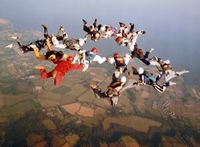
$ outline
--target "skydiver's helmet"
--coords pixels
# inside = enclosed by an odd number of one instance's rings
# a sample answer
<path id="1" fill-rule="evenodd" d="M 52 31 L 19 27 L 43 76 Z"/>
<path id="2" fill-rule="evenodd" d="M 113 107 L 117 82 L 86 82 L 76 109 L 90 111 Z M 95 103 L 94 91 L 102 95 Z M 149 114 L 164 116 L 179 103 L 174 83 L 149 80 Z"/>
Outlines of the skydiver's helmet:
<path id="1" fill-rule="evenodd" d="M 67 59 L 68 62 L 71 63 L 73 62 L 74 58 L 73 56 L 68 56 Z"/>
<path id="2" fill-rule="evenodd" d="M 81 37 L 79 40 L 79 45 L 82 46 L 87 42 L 83 39 Z"/>
<path id="3" fill-rule="evenodd" d="M 164 64 L 170 64 L 170 60 L 166 60 L 162 62 L 166 63 Z"/>
<path id="4" fill-rule="evenodd" d="M 144 69 L 142 67 L 138 67 L 137 70 L 138 74 L 140 75 L 144 73 Z"/>
<path id="5" fill-rule="evenodd" d="M 162 62 L 164 63 L 161 64 L 162 69 L 166 72 L 168 70 L 172 70 L 172 67 L 170 63 L 170 60 L 166 60 Z"/>
<path id="6" fill-rule="evenodd" d="M 122 42 L 123 37 L 118 37 L 114 40 L 119 44 Z"/>
<path id="7" fill-rule="evenodd" d="M 47 60 L 49 60 L 53 62 L 55 64 L 57 64 L 62 58 L 64 54 L 62 51 L 48 51 L 45 56 Z"/>
<path id="8" fill-rule="evenodd" d="M 116 51 L 113 55 L 114 58 L 118 58 L 119 57 L 119 53 L 117 52 Z"/>
<path id="9" fill-rule="evenodd" d="M 49 58 L 47 54 L 47 59 L 52 61 L 56 59 L 56 55 L 55 54 L 51 54 L 50 56 L 49 54 Z"/>
<path id="10" fill-rule="evenodd" d="M 98 53 L 98 49 L 95 47 L 94 47 L 90 50 L 94 53 L 97 54 Z"/>

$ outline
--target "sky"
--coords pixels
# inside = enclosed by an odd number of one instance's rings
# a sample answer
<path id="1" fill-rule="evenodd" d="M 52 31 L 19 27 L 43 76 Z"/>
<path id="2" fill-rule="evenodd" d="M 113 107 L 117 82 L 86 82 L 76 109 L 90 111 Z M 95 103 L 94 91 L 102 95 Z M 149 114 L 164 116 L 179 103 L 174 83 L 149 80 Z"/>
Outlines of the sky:
<path id="1" fill-rule="evenodd" d="M 128 23 L 133 22 L 135 25 L 136 30 L 144 29 L 147 33 L 138 39 L 138 44 L 142 49 L 147 50 L 152 47 L 155 48 L 154 55 L 160 56 L 164 59 L 170 59 L 174 69 L 180 70 L 185 68 L 191 70 L 191 73 L 185 76 L 186 80 L 191 83 L 196 83 L 200 85 L 200 64 L 199 66 L 200 60 L 200 41 L 199 37 L 200 31 L 200 1 L 198 0 L 125 0 L 121 1 L 117 0 L 72 0 L 5 0 L 0 0 L 0 17 L 7 20 L 14 25 L 17 30 L 33 30 L 42 31 L 41 24 L 47 24 L 51 33 L 56 33 L 59 25 L 62 24 L 65 28 L 70 37 L 79 38 L 85 34 L 82 29 L 82 18 L 86 19 L 91 24 L 96 17 L 99 23 L 111 25 L 118 27 L 118 22 Z M 102 40 L 95 43 L 89 40 L 87 47 L 95 46 L 101 49 L 101 54 L 110 54 L 116 51 L 124 52 L 129 51 L 125 48 L 122 48 L 116 45 L 113 40 Z"/>

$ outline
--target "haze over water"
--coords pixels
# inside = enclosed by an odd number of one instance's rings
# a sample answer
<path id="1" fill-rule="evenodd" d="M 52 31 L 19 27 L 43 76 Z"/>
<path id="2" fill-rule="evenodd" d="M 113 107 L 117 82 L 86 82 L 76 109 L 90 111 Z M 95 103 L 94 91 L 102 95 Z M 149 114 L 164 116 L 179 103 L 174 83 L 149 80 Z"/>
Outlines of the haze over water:
<path id="1" fill-rule="evenodd" d="M 19 30 L 33 30 L 42 31 L 41 24 L 47 24 L 51 33 L 56 33 L 59 25 L 63 24 L 67 33 L 72 37 L 78 38 L 83 36 L 85 34 L 82 29 L 82 18 L 86 19 L 90 25 L 96 17 L 99 23 L 111 25 L 118 27 L 118 22 L 130 23 L 131 22 L 135 23 L 135 30 L 143 29 L 146 30 L 147 34 L 138 38 L 138 44 L 142 49 L 146 50 L 152 47 L 156 50 L 152 53 L 165 59 L 170 59 L 175 69 L 188 69 L 192 72 L 185 76 L 186 81 L 191 83 L 200 84 L 200 64 L 199 66 L 200 60 L 200 41 L 199 37 L 200 31 L 200 13 L 199 8 L 200 4 L 200 0 L 153 0 L 149 1 L 145 0 L 103 0 L 99 1 L 95 0 L 75 0 L 71 1 L 63 0 L 6 0 L 0 0 L 0 17 L 7 20 L 14 25 L 15 28 Z M 101 50 L 100 53 L 109 55 L 115 51 L 125 52 L 129 50 L 122 48 L 116 45 L 113 40 L 102 40 L 95 43 L 91 41 L 88 41 L 88 49 L 93 46 L 97 46 Z"/>

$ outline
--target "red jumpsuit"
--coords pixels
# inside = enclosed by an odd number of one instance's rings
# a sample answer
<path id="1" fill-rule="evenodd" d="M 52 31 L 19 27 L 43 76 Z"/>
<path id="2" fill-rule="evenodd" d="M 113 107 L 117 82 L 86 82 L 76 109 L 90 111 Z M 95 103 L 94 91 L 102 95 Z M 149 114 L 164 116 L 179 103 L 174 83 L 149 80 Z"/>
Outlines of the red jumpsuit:
<path id="1" fill-rule="evenodd" d="M 60 60 L 54 69 L 48 73 L 47 73 L 45 69 L 40 69 L 41 78 L 45 80 L 46 79 L 52 77 L 54 78 L 54 85 L 58 86 L 60 85 L 62 80 L 63 80 L 65 73 L 66 73 L 73 70 L 81 70 L 83 69 L 83 65 L 81 64 L 74 64 L 68 61 Z"/>

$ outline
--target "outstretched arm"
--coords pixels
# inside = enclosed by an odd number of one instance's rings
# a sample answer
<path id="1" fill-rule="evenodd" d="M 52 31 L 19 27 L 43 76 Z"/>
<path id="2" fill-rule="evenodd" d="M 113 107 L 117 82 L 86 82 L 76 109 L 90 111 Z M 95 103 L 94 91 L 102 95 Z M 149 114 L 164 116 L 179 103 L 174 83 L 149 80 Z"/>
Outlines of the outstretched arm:
<path id="1" fill-rule="evenodd" d="M 41 66 L 36 66 L 34 67 L 35 69 L 40 71 L 41 78 L 44 80 L 48 78 L 53 77 L 53 74 L 54 70 L 50 71 L 52 72 L 47 73 L 45 67 Z"/>
<path id="2" fill-rule="evenodd" d="M 100 64 L 101 64 L 106 61 L 106 58 L 104 57 L 102 57 L 98 55 L 96 55 L 93 60 L 94 61 L 99 63 Z"/>
<path id="3" fill-rule="evenodd" d="M 112 64 L 115 62 L 115 59 L 112 57 L 108 57 L 107 59 L 107 63 L 108 61 L 111 65 Z"/>
<path id="4" fill-rule="evenodd" d="M 83 68 L 83 64 L 71 64 L 71 70 L 82 70 Z"/>
<path id="5" fill-rule="evenodd" d="M 41 55 L 38 48 L 36 47 L 33 48 L 36 58 L 40 60 L 45 60 L 46 59 L 45 55 Z"/>

